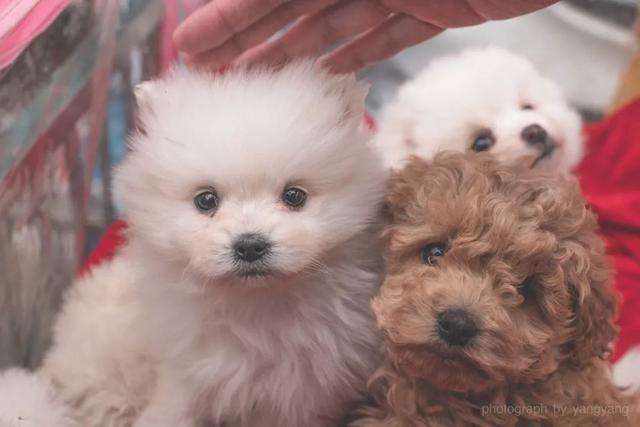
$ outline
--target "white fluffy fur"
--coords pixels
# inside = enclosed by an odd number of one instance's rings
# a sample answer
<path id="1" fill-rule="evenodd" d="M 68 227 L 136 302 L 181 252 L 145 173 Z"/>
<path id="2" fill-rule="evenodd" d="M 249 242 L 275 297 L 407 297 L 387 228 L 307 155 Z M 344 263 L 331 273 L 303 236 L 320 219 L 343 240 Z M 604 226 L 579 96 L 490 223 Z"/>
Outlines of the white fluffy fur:
<path id="1" fill-rule="evenodd" d="M 131 153 L 117 172 L 117 190 L 127 209 L 129 243 L 113 261 L 99 267 L 71 289 L 55 329 L 55 342 L 42 371 L 56 382 L 68 403 L 77 407 L 82 427 L 193 427 L 209 421 L 235 427 L 331 426 L 363 390 L 367 377 L 376 364 L 378 343 L 368 302 L 379 284 L 379 259 L 372 228 L 384 189 L 384 174 L 375 152 L 359 129 L 366 89 L 351 76 L 331 76 L 308 63 L 296 63 L 276 72 L 258 71 L 236 72 L 217 78 L 182 71 L 138 89 L 142 133 L 133 136 Z M 234 238 L 246 232 L 262 232 L 275 243 L 270 262 L 275 274 L 257 280 L 235 276 L 229 248 Z M 221 204 L 213 216 L 201 213 L 194 206 L 193 197 L 202 188 L 216 188 Z M 308 189 L 308 203 L 298 211 L 289 210 L 281 201 L 281 192 L 291 183 Z"/>
<path id="2" fill-rule="evenodd" d="M 69 409 L 57 399 L 55 391 L 51 384 L 45 379 L 36 374 L 31 373 L 15 368 L 0 373 L 0 427 L 81 427 L 71 418 Z"/>
<path id="3" fill-rule="evenodd" d="M 635 346 L 627 351 L 624 355 L 613 367 L 613 377 L 616 384 L 623 387 L 629 387 L 640 392 L 640 346 Z"/>
<path id="4" fill-rule="evenodd" d="M 415 78 L 401 86 L 396 99 L 384 110 L 375 144 L 381 148 L 386 165 L 393 168 L 401 166 L 405 158 L 412 154 L 427 158 L 441 150 L 468 151 L 479 133 L 490 131 L 497 141 L 490 151 L 507 161 L 525 154 L 534 154 L 534 149 L 528 146 L 520 136 L 523 128 L 531 124 L 538 124 L 547 130 L 559 146 L 552 155 L 538 163 L 542 167 L 564 173 L 570 171 L 582 157 L 581 122 L 579 116 L 570 108 L 557 85 L 539 74 L 528 60 L 497 47 L 471 49 L 435 60 Z M 523 110 L 523 105 L 533 105 L 533 110 Z"/>

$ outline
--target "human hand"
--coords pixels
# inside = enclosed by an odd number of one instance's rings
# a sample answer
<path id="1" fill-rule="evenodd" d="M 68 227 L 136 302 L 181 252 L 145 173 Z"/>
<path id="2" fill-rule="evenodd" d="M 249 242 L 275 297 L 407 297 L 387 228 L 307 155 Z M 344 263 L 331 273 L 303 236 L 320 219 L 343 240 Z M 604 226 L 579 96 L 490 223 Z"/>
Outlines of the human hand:
<path id="1" fill-rule="evenodd" d="M 558 0 L 212 0 L 186 19 L 174 33 L 174 40 L 179 49 L 186 53 L 187 62 L 194 65 L 216 68 L 226 64 L 243 64 L 259 62 L 280 63 L 296 57 L 322 55 L 319 61 L 335 72 L 348 72 L 355 71 L 369 64 L 383 60 L 411 46 L 435 36 L 445 29 L 475 25 L 491 20 L 505 19 L 525 14 L 553 4 Z M 282 36 L 274 40 L 267 40 L 274 34 L 291 24 Z M 325 53 L 336 45 L 336 49 Z"/>

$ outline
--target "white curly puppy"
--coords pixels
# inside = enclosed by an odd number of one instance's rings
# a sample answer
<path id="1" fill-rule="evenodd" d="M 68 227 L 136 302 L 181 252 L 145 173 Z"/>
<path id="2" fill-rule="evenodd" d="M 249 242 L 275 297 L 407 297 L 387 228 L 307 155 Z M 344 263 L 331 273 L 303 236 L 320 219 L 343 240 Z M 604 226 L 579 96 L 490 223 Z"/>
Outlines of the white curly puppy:
<path id="1" fill-rule="evenodd" d="M 529 153 L 537 157 L 535 166 L 563 173 L 570 172 L 582 157 L 581 120 L 576 112 L 570 107 L 556 84 L 539 73 L 527 59 L 497 47 L 471 49 L 435 60 L 415 78 L 404 84 L 400 89 L 395 100 L 384 110 L 375 143 L 382 151 L 385 165 L 396 169 L 411 154 L 426 158 L 441 150 L 472 151 L 489 151 L 507 161 Z"/>
<path id="2" fill-rule="evenodd" d="M 117 172 L 117 190 L 127 209 L 128 243 L 114 260 L 97 268 L 71 289 L 55 329 L 55 341 L 42 370 L 59 388 L 67 403 L 76 409 L 82 427 L 190 427 L 210 424 L 239 427 L 324 427 L 336 424 L 363 389 L 377 358 L 377 337 L 368 302 L 379 284 L 379 262 L 373 230 L 385 184 L 383 168 L 367 138 L 359 129 L 367 90 L 351 76 L 333 76 L 306 62 L 292 64 L 279 71 L 238 71 L 216 78 L 182 70 L 139 89 L 141 132 L 131 138 L 132 151 Z"/>

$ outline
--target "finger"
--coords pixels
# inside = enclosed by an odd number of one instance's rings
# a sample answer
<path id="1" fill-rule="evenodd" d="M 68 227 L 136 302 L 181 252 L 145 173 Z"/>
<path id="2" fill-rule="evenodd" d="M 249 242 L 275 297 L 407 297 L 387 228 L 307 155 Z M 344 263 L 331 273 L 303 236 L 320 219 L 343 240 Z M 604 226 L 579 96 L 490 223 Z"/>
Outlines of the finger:
<path id="1" fill-rule="evenodd" d="M 395 11 L 416 17 L 420 20 L 445 28 L 454 28 L 474 25 L 491 20 L 505 19 L 517 16 L 543 8 L 557 2 L 557 0 L 451 0 L 444 1 L 439 0 L 382 0 L 383 4 Z"/>
<path id="2" fill-rule="evenodd" d="M 533 12 L 551 5 L 558 2 L 558 0 L 511 0 L 507 1 L 501 0 L 466 0 L 466 3 L 478 14 L 488 20 L 498 20 L 507 19 Z M 440 3 L 438 0 L 429 0 L 429 2 Z"/>
<path id="3" fill-rule="evenodd" d="M 428 39 L 442 32 L 443 28 L 419 20 L 407 15 L 400 14 L 393 16 L 383 23 L 365 33 L 333 52 L 321 58 L 321 62 L 335 73 L 343 73 L 356 71 L 369 64 L 383 60 L 406 48 Z"/>
<path id="4" fill-rule="evenodd" d="M 391 12 L 378 2 L 369 0 L 349 0 L 334 5 L 318 13 L 303 17 L 295 24 L 280 38 L 257 48 L 239 58 L 238 63 L 243 64 L 259 62 L 279 63 L 287 61 L 295 57 L 310 56 L 321 53 L 342 39 L 348 37 L 359 34 L 386 20 Z"/>
<path id="5" fill-rule="evenodd" d="M 189 16 L 174 32 L 174 42 L 179 49 L 189 54 L 193 54 L 217 47 L 234 35 L 260 19 L 287 1 L 298 1 L 292 0 L 212 0 Z"/>
<path id="6" fill-rule="evenodd" d="M 397 12 L 412 16 L 424 22 L 427 22 L 443 28 L 453 28 L 474 25 L 487 21 L 487 19 L 472 8 L 467 1 L 461 0 L 449 0 L 445 1 L 439 0 L 382 0 L 382 3 L 391 9 Z"/>
<path id="7" fill-rule="evenodd" d="M 187 57 L 187 62 L 197 65 L 205 65 L 208 67 L 214 67 L 228 63 L 252 47 L 264 41 L 287 25 L 296 18 L 302 15 L 317 12 L 337 2 L 339 0 L 300 0 L 285 3 L 260 20 L 239 33 L 233 36 L 223 44 L 213 49 Z"/>

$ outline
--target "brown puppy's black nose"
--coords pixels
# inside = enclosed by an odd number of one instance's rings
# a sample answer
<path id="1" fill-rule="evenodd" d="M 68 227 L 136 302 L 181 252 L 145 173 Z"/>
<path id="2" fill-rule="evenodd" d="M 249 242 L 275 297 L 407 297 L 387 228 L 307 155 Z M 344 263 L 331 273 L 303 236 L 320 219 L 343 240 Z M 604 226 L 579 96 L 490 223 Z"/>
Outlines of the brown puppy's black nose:
<path id="1" fill-rule="evenodd" d="M 452 346 L 461 346 L 465 345 L 474 337 L 478 334 L 478 328 L 475 322 L 471 316 L 466 310 L 460 309 L 449 309 L 442 312 L 438 315 L 437 322 L 438 334 L 443 341 Z"/>
<path id="2" fill-rule="evenodd" d="M 521 137 L 527 144 L 532 145 L 537 145 L 544 146 L 549 144 L 550 140 L 548 132 L 541 126 L 537 124 L 532 124 L 527 126 L 523 129 L 521 133 Z"/>
<path id="3" fill-rule="evenodd" d="M 269 252 L 271 245 L 265 237 L 259 234 L 244 234 L 239 236 L 233 244 L 234 257 L 239 260 L 249 262 L 254 262 L 259 260 L 265 256 Z"/>

